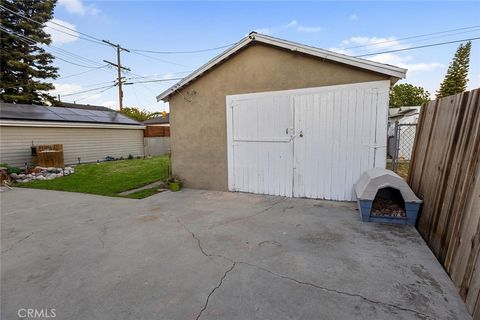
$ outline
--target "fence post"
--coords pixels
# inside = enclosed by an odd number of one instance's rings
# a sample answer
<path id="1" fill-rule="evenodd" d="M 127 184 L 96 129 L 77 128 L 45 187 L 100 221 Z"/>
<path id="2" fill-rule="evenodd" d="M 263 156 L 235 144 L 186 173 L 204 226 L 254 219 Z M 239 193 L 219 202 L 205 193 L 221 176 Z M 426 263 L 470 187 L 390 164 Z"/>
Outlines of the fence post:
<path id="1" fill-rule="evenodd" d="M 397 121 L 395 121 L 394 134 L 394 147 L 392 161 L 392 171 L 397 172 L 398 158 L 399 146 L 400 134 L 399 130 L 400 130 L 399 122 Z"/>

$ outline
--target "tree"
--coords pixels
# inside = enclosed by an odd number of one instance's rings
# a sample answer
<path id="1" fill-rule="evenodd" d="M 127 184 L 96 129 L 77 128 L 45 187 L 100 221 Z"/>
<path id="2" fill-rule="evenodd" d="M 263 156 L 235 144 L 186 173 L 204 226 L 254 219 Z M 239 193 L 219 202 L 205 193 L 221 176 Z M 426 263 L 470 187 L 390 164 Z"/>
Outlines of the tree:
<path id="1" fill-rule="evenodd" d="M 54 57 L 43 49 L 40 45 L 49 45 L 51 41 L 50 35 L 44 31 L 45 23 L 53 18 L 53 11 L 57 0 L 30 0 L 26 1 L 10 0 L 0 0 L 2 6 L 0 14 L 1 23 L 0 34 L 1 47 L 0 56 L 0 100 L 6 102 L 34 104 L 43 104 L 47 101 L 53 101 L 53 98 L 46 91 L 54 89 L 53 84 L 43 80 L 58 78 L 57 68 L 52 65 Z M 41 25 L 32 21 L 38 21 Z"/>
<path id="2" fill-rule="evenodd" d="M 160 115 L 160 113 L 156 112 L 150 112 L 146 110 L 137 108 L 135 107 L 124 107 L 122 113 L 124 114 L 130 118 L 135 120 L 141 122 L 151 119 Z"/>
<path id="3" fill-rule="evenodd" d="M 470 41 L 465 44 L 460 44 L 451 63 L 450 64 L 446 75 L 437 92 L 437 98 L 440 98 L 455 94 L 460 93 L 465 91 L 467 87 L 470 57 L 471 45 Z"/>
<path id="4" fill-rule="evenodd" d="M 421 105 L 430 100 L 430 93 L 423 88 L 418 86 L 415 86 L 411 84 L 406 83 L 402 84 L 395 85 L 392 89 L 390 93 L 390 107 L 413 106 L 417 106 Z"/>

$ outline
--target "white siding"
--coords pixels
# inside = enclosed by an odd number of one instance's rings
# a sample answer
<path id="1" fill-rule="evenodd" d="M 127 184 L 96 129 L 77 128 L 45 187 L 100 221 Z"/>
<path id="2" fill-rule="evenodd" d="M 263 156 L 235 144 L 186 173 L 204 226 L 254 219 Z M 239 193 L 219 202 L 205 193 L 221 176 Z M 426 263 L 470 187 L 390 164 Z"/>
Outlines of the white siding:
<path id="1" fill-rule="evenodd" d="M 27 162 L 31 162 L 31 152 L 32 140 L 35 145 L 52 144 L 63 144 L 65 164 L 74 164 L 78 162 L 78 157 L 80 157 L 82 162 L 92 162 L 103 159 L 107 156 L 120 157 L 127 157 L 130 153 L 134 156 L 144 156 L 143 139 L 143 129 L 78 128 L 74 128 L 62 127 L 58 128 L 40 127 L 30 127 L 0 126 L 0 162 L 16 166 L 22 166 Z"/>
<path id="2" fill-rule="evenodd" d="M 364 171 L 376 167 L 385 167 L 386 157 L 386 139 L 389 81 L 375 81 L 363 83 L 263 93 L 245 94 L 227 97 L 227 127 L 229 178 L 229 190 L 278 195 L 336 200 L 354 200 L 353 186 Z"/>

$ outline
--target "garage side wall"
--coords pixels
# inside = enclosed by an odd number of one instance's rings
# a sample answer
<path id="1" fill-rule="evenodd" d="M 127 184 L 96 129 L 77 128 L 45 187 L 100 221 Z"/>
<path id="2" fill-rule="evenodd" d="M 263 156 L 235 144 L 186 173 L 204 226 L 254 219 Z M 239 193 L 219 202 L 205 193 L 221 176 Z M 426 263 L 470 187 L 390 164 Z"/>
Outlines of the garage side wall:
<path id="1" fill-rule="evenodd" d="M 226 120 L 226 95 L 294 89 L 383 80 L 389 80 L 387 76 L 319 59 L 290 51 L 283 50 L 260 44 L 254 44 L 191 83 L 170 98 L 170 114 L 172 153 L 172 166 L 174 173 L 183 179 L 187 187 L 227 191 L 228 187 Z"/>
<path id="2" fill-rule="evenodd" d="M 98 160 L 103 160 L 105 156 L 122 157 L 127 157 L 130 153 L 134 156 L 144 156 L 143 137 L 143 129 L 114 129 L 92 128 L 61 128 L 0 126 L 0 162 L 16 166 L 24 166 L 25 162 L 31 162 L 31 152 L 32 140 L 35 145 L 50 144 L 63 144 L 65 164 L 73 164 L 78 163 L 78 157 L 80 157 L 82 162 L 94 162 Z"/>

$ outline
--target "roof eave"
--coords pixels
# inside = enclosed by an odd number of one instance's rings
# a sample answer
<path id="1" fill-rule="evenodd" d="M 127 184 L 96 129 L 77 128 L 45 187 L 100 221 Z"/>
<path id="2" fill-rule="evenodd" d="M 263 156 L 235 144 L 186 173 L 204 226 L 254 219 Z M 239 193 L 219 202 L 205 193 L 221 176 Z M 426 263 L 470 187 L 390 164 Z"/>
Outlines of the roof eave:
<path id="1" fill-rule="evenodd" d="M 231 47 L 208 62 L 156 97 L 158 102 L 161 100 L 167 102 L 170 95 L 182 87 L 200 76 L 214 66 L 232 55 L 245 46 L 254 41 L 271 45 L 317 57 L 324 59 L 341 63 L 387 75 L 393 78 L 402 79 L 406 77 L 407 69 L 359 58 L 349 56 L 334 52 L 308 46 L 256 33 L 251 33 Z"/>
<path id="2" fill-rule="evenodd" d="M 175 92 L 179 88 L 195 79 L 200 76 L 211 68 L 215 65 L 226 59 L 251 42 L 254 41 L 255 37 L 252 37 L 252 33 L 248 36 L 243 38 L 238 42 L 234 45 L 225 51 L 221 53 L 202 66 L 191 73 L 168 89 L 163 92 L 156 97 L 158 103 L 161 99 L 165 102 L 169 101 L 168 100 L 168 96 Z"/>

